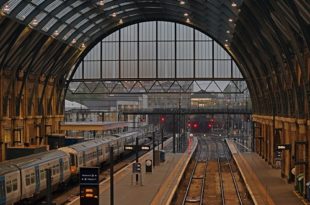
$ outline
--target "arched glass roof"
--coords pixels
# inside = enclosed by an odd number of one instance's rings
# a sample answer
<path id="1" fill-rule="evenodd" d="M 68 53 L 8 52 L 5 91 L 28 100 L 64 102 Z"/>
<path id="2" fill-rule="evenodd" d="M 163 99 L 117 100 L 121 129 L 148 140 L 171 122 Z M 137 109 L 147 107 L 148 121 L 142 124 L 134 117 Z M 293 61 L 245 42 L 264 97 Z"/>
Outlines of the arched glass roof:
<path id="1" fill-rule="evenodd" d="M 237 5 L 241 4 L 243 0 L 230 1 L 232 0 L 211 0 L 207 1 L 201 0 L 187 0 L 182 1 L 176 0 L 135 0 L 131 1 L 117 0 L 92 1 L 72 0 L 11 0 L 7 1 L 0 1 L 0 5 L 4 14 L 24 24 L 28 25 L 34 29 L 52 36 L 64 42 L 79 45 L 83 43 L 87 45 L 94 41 L 101 35 L 107 32 L 112 28 L 128 22 L 141 21 L 145 21 L 154 19 L 173 20 L 189 24 L 198 25 L 212 36 L 216 37 L 220 41 L 224 43 L 226 39 L 230 39 L 234 29 L 234 23 L 229 21 L 236 21 L 238 10 Z"/>

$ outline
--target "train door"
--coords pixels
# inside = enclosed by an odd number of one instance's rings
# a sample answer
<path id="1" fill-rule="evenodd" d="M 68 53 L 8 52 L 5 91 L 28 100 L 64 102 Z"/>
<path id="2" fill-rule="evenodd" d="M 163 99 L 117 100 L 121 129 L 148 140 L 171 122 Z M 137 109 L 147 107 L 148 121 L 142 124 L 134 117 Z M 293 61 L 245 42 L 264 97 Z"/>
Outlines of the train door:
<path id="1" fill-rule="evenodd" d="M 0 176 L 0 205 L 5 205 L 6 203 L 6 198 L 5 183 L 5 178 L 4 176 Z"/>
<path id="2" fill-rule="evenodd" d="M 64 179 L 64 163 L 62 158 L 59 159 L 60 174 L 60 183 L 62 183 Z"/>
<path id="3" fill-rule="evenodd" d="M 84 150 L 83 153 L 83 166 L 86 166 L 86 155 Z"/>
<path id="4" fill-rule="evenodd" d="M 99 158 L 100 154 L 99 150 L 99 146 L 97 146 L 96 149 L 97 163 L 98 166 L 99 164 Z"/>
<path id="5" fill-rule="evenodd" d="M 39 193 L 40 191 L 40 173 L 39 166 L 35 166 L 35 184 L 36 182 L 35 189 L 35 193 Z"/>

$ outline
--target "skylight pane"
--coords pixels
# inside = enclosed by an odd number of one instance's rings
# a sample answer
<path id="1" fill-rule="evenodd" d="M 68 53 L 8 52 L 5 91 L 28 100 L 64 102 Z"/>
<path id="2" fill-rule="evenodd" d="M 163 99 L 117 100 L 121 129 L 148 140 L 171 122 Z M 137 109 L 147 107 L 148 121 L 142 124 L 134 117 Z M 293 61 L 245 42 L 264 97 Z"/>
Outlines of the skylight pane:
<path id="1" fill-rule="evenodd" d="M 50 4 L 47 6 L 46 6 L 45 10 L 49 12 L 51 12 L 52 11 L 60 5 L 62 4 L 62 2 L 58 0 L 54 0 L 56 1 L 52 1 L 51 4 Z"/>
<path id="2" fill-rule="evenodd" d="M 74 1 L 76 2 L 71 5 L 75 8 L 76 7 L 77 7 L 83 3 L 82 1 L 78 0 L 79 1 Z"/>
<path id="3" fill-rule="evenodd" d="M 63 40 L 67 40 L 76 30 L 75 29 L 71 29 L 63 38 Z"/>
<path id="4" fill-rule="evenodd" d="M 48 15 L 44 12 L 41 12 L 35 17 L 38 22 L 38 23 Z"/>
<path id="5" fill-rule="evenodd" d="M 32 0 L 31 2 L 36 5 L 39 5 L 45 1 L 46 0 Z"/>
<path id="6" fill-rule="evenodd" d="M 72 10 L 72 8 L 70 7 L 65 7 L 64 9 L 59 12 L 56 16 L 56 17 L 61 18 L 66 14 Z"/>
<path id="7" fill-rule="evenodd" d="M 83 24 L 87 22 L 87 19 L 83 19 L 83 20 L 79 22 L 76 26 L 76 28 L 78 28 L 83 25 Z"/>
<path id="8" fill-rule="evenodd" d="M 33 11 L 35 7 L 29 4 L 19 13 L 18 13 L 16 17 L 21 20 L 23 20 Z"/>
<path id="9" fill-rule="evenodd" d="M 88 7 L 84 8 L 82 11 L 81 9 L 81 13 L 83 13 L 83 14 L 89 11 L 90 10 L 92 9 Z"/>
<path id="10" fill-rule="evenodd" d="M 81 14 L 77 13 L 75 14 L 66 21 L 69 25 L 71 23 L 76 19 L 80 16 L 80 15 Z"/>
<path id="11" fill-rule="evenodd" d="M 8 5 L 9 9 L 10 9 L 9 12 L 6 13 L 10 13 L 13 9 L 14 11 L 14 8 L 22 1 L 20 0 L 11 0 L 7 2 L 6 5 Z"/>
<path id="12" fill-rule="evenodd" d="M 44 31 L 47 31 L 58 21 L 54 18 L 50 19 L 49 21 L 43 28 Z"/>

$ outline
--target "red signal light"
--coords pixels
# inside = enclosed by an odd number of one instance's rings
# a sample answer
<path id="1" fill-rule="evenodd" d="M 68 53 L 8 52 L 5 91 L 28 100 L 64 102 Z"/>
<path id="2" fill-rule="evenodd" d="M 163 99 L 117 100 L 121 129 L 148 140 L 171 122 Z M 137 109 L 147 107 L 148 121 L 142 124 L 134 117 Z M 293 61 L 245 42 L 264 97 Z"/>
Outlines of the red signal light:
<path id="1" fill-rule="evenodd" d="M 193 126 L 193 128 L 198 128 L 198 123 L 194 123 Z"/>
<path id="2" fill-rule="evenodd" d="M 165 118 L 166 117 L 162 116 L 160 118 L 160 123 L 164 123 L 165 122 Z"/>
<path id="3" fill-rule="evenodd" d="M 190 129 L 191 126 L 191 123 L 189 121 L 187 125 Z"/>
<path id="4" fill-rule="evenodd" d="M 212 126 L 209 122 L 208 127 L 209 128 L 213 127 Z"/>

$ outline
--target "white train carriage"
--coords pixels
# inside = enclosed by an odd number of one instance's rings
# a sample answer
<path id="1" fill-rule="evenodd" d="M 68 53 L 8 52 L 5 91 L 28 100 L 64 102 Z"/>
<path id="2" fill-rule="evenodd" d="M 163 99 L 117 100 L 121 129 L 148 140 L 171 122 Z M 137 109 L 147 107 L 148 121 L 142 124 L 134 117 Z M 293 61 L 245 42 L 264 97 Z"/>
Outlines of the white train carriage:
<path id="1" fill-rule="evenodd" d="M 55 189 L 61 184 L 65 183 L 70 177 L 69 164 L 69 156 L 64 152 L 56 150 L 48 152 L 40 153 L 19 158 L 0 163 L 0 204 L 6 204 L 10 205 L 21 200 L 29 199 L 37 196 L 43 193 L 46 188 L 46 179 L 45 170 L 49 168 L 52 170 L 52 185 Z"/>
<path id="2" fill-rule="evenodd" d="M 21 182 L 22 186 L 21 193 L 21 199 L 25 199 L 34 197 L 41 194 L 46 188 L 46 169 L 51 169 L 52 185 L 53 189 L 57 189 L 59 185 L 63 184 L 68 181 L 70 177 L 69 162 L 69 155 L 66 153 L 58 150 L 54 150 L 48 152 L 40 153 L 16 159 L 11 161 L 20 169 L 21 174 Z"/>
<path id="3" fill-rule="evenodd" d="M 103 162 L 107 159 L 106 154 L 106 152 L 108 152 L 107 146 L 108 141 L 101 139 L 94 139 L 96 140 L 91 140 L 86 142 L 80 143 L 67 147 L 59 148 L 59 150 L 61 150 L 69 154 L 70 156 L 70 169 L 72 174 L 76 174 L 79 173 L 79 167 L 96 166 L 100 165 Z"/>
<path id="4" fill-rule="evenodd" d="M 9 162 L 2 162 L 0 165 L 0 205 L 13 205 L 14 203 L 19 201 L 21 197 L 21 191 L 20 170 L 14 165 Z"/>

